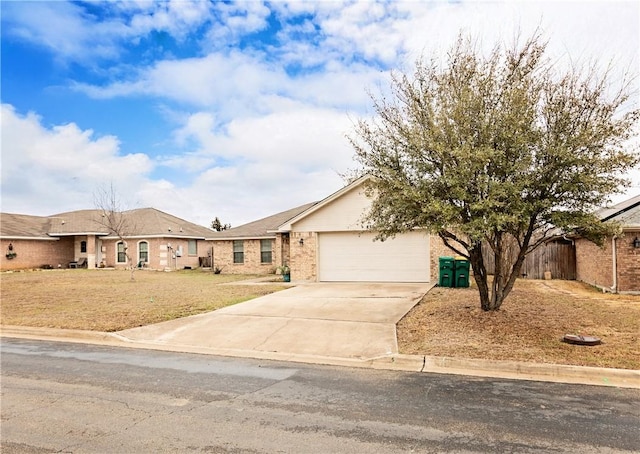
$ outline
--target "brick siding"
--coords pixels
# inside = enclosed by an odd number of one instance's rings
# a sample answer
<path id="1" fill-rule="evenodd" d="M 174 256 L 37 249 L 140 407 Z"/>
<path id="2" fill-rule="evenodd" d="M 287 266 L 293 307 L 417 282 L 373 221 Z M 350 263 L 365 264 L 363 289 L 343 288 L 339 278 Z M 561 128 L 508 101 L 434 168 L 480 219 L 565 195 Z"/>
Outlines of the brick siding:
<path id="1" fill-rule="evenodd" d="M 255 239 L 243 240 L 244 258 L 243 263 L 233 263 L 233 240 L 213 241 L 214 260 L 213 264 L 214 268 L 221 268 L 223 274 L 274 274 L 277 267 L 281 264 L 282 250 L 282 239 L 279 237 L 275 239 L 271 239 L 272 253 L 272 261 L 269 263 L 261 263 L 261 239 Z"/>
<path id="2" fill-rule="evenodd" d="M 290 257 L 291 279 L 298 281 L 317 281 L 318 277 L 317 256 L 318 234 L 314 232 L 291 232 L 290 243 Z M 299 240 L 303 240 L 302 246 Z"/>
<path id="3" fill-rule="evenodd" d="M 74 241 L 73 237 L 65 237 L 58 240 L 0 240 L 0 249 L 2 253 L 0 256 L 0 270 L 13 270 L 39 268 L 46 265 L 56 268 L 67 268 L 69 263 L 74 260 Z M 6 256 L 10 243 L 13 247 L 13 251 L 17 254 L 15 258 L 9 260 Z"/>
<path id="4" fill-rule="evenodd" d="M 611 239 L 607 238 L 602 248 L 591 242 L 585 239 L 576 239 L 576 276 L 577 280 L 602 288 L 606 288 L 610 289 L 613 285 L 612 265 L 613 267 Z"/>
<path id="5" fill-rule="evenodd" d="M 447 247 L 439 236 L 435 235 L 430 235 L 430 278 L 431 282 L 437 283 L 439 280 L 439 258 L 443 256 L 454 256 L 455 254 L 452 250 Z"/>
<path id="6" fill-rule="evenodd" d="M 618 239 L 616 245 L 617 252 L 618 292 L 640 292 L 640 248 L 634 248 L 633 242 L 636 237 L 640 237 L 640 229 L 633 231 L 625 231 L 624 237 Z"/>
<path id="7" fill-rule="evenodd" d="M 614 285 L 613 274 L 612 238 L 606 238 L 603 249 L 588 240 L 580 239 L 576 240 L 576 268 L 578 280 L 610 291 Z M 640 231 L 626 231 L 624 236 L 616 239 L 617 292 L 640 292 L 640 249 L 634 248 L 632 243 L 635 237 L 640 235 Z"/>
<path id="8" fill-rule="evenodd" d="M 150 269 L 162 270 L 165 269 L 184 269 L 185 267 L 198 268 L 201 257 L 207 257 L 209 252 L 209 243 L 203 240 L 196 240 L 196 254 L 190 256 L 188 247 L 189 243 L 189 239 L 163 238 L 140 238 L 138 239 L 130 239 L 126 241 L 128 248 L 127 252 L 131 257 L 133 264 L 137 265 L 139 261 L 139 244 L 145 240 L 148 244 L 148 260 L 144 265 Z M 125 268 L 129 264 L 117 262 L 117 244 L 120 240 L 114 239 L 102 240 L 101 245 L 101 249 L 102 261 L 106 267 Z M 176 253 L 182 247 L 182 256 L 178 257 Z M 167 248 L 170 243 L 171 249 Z"/>
<path id="9" fill-rule="evenodd" d="M 94 237 L 79 236 L 63 237 L 57 240 L 0 240 L 1 250 L 4 251 L 0 257 L 0 270 L 9 270 L 39 268 L 44 265 L 48 265 L 54 268 L 68 268 L 70 262 L 85 259 L 91 254 L 95 255 L 95 266 L 122 268 L 128 267 L 128 263 L 117 263 L 116 243 L 120 240 L 114 239 L 104 240 L 100 239 L 96 242 Z M 208 256 L 210 244 L 203 240 L 196 240 L 196 254 L 189 256 L 188 239 L 164 238 L 127 239 L 127 242 L 134 266 L 138 263 L 138 244 L 143 241 L 148 242 L 148 262 L 144 265 L 151 269 L 182 269 L 186 267 L 197 268 L 200 262 L 199 258 Z M 5 257 L 10 242 L 13 246 L 13 251 L 18 255 L 10 260 Z M 81 252 L 80 245 L 82 241 L 87 241 L 87 252 Z M 175 258 L 175 251 L 182 246 L 182 256 Z M 173 250 L 166 248 L 170 242 Z"/>

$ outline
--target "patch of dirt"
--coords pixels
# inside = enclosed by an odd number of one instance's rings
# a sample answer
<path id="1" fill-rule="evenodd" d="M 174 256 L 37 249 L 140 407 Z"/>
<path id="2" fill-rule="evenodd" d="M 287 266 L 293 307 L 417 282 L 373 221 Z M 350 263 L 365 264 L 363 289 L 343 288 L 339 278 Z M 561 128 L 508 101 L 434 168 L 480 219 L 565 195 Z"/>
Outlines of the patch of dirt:
<path id="1" fill-rule="evenodd" d="M 480 309 L 479 296 L 476 287 L 456 289 L 435 287 L 398 324 L 398 342 L 400 353 L 484 359 L 523 361 L 632 369 L 640 369 L 640 296 L 603 294 L 591 287 L 575 281 L 563 281 L 519 280 L 499 311 L 485 313 Z M 568 344 L 561 341 L 565 333 L 601 337 L 603 344 L 589 347 Z"/>

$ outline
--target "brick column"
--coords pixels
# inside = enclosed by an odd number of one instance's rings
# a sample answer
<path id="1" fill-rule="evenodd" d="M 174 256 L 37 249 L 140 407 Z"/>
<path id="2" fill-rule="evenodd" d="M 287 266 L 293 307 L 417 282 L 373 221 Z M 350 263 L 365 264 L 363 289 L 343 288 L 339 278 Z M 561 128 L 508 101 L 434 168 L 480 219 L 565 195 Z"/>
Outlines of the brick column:
<path id="1" fill-rule="evenodd" d="M 87 269 L 95 269 L 96 261 L 96 235 L 87 235 Z"/>

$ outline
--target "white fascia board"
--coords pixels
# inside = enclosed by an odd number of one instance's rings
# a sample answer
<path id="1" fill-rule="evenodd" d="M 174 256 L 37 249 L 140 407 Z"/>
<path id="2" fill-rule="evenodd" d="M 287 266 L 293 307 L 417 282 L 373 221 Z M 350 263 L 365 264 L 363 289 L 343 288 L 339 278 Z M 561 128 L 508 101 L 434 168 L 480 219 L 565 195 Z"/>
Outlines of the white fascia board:
<path id="1" fill-rule="evenodd" d="M 223 237 L 209 238 L 205 238 L 206 241 L 222 241 L 243 240 L 247 240 L 270 239 L 275 239 L 275 234 L 273 235 L 267 235 L 245 236 L 237 236 Z"/>
<path id="2" fill-rule="evenodd" d="M 79 236 L 91 235 L 98 236 L 103 236 L 108 235 L 103 232 L 86 232 L 60 233 L 56 233 L 52 232 L 47 234 L 50 236 L 57 237 Z"/>
<path id="3" fill-rule="evenodd" d="M 189 236 L 167 235 L 160 235 L 157 234 L 153 235 L 126 235 L 122 238 L 129 239 L 154 239 L 158 238 L 177 239 L 188 239 L 203 240 L 207 239 L 203 236 Z M 109 235 L 102 238 L 110 240 L 115 239 L 119 239 L 120 237 L 113 235 Z"/>

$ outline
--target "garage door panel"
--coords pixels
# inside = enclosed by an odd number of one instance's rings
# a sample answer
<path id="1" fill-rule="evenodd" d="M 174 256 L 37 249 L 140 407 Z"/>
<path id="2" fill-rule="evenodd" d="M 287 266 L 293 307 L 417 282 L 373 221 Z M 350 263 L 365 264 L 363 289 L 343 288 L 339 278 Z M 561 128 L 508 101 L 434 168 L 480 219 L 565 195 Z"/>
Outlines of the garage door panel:
<path id="1" fill-rule="evenodd" d="M 429 282 L 429 245 L 428 236 L 422 232 L 412 232 L 407 234 L 399 235 L 395 238 L 384 241 L 373 241 L 375 234 L 366 232 L 360 233 L 342 232 L 338 233 L 320 233 L 319 238 L 319 281 L 370 281 L 393 282 Z"/>

